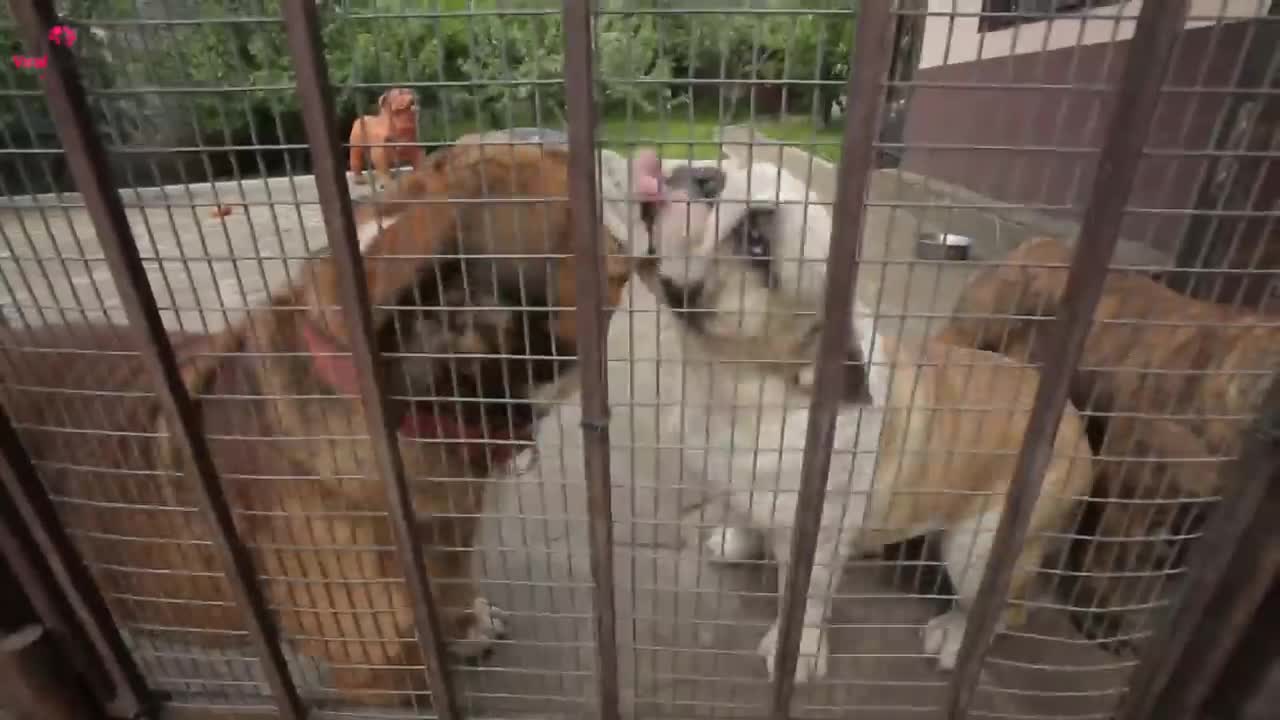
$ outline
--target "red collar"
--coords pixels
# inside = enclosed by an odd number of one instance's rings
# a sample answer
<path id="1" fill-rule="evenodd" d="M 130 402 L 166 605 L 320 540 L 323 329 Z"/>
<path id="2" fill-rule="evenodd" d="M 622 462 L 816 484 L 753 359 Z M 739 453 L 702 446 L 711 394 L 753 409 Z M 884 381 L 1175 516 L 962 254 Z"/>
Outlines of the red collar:
<path id="1" fill-rule="evenodd" d="M 465 454 L 474 460 L 483 461 L 487 458 L 494 464 L 503 464 L 525 447 L 524 443 L 532 440 L 531 431 L 519 431 L 514 436 L 501 428 L 489 428 L 487 434 L 484 427 L 471 426 L 453 419 L 454 413 L 442 412 L 435 407 L 435 403 L 412 401 L 410 411 L 405 413 L 398 432 L 408 438 L 451 441 L 460 441 Z M 316 374 L 334 389 L 346 394 L 360 395 L 358 372 L 350 355 L 325 333 L 310 323 L 303 323 L 302 334 Z"/>

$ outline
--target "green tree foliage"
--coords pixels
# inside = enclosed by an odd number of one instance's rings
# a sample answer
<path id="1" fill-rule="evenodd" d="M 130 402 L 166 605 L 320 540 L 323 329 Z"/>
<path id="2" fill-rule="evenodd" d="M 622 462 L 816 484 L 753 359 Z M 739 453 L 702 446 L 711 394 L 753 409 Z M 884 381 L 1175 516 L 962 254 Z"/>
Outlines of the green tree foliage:
<path id="1" fill-rule="evenodd" d="M 58 6 L 80 34 L 75 50 L 88 85 L 97 90 L 95 105 L 120 143 L 217 146 L 304 142 L 279 0 L 69 0 Z M 563 34 L 557 0 L 320 0 L 322 33 L 340 127 L 345 129 L 358 113 L 371 112 L 378 95 L 391 84 L 416 88 L 424 104 L 422 137 L 441 141 L 476 127 L 564 123 Z M 595 28 L 597 100 L 604 115 L 626 111 L 638 117 L 666 111 L 708 95 L 752 81 L 784 85 L 788 112 L 808 114 L 814 106 L 823 114 L 842 90 L 853 33 L 851 13 L 783 14 L 778 10 L 836 10 L 850 6 L 831 0 L 790 1 L 602 0 Z M 11 73 L 10 87 L 0 87 L 0 127 L 14 130 L 28 116 L 44 113 L 36 73 Z M 0 39 L 19 48 L 11 28 L 0 26 Z M 759 15 L 742 12 L 753 7 L 770 11 Z"/>

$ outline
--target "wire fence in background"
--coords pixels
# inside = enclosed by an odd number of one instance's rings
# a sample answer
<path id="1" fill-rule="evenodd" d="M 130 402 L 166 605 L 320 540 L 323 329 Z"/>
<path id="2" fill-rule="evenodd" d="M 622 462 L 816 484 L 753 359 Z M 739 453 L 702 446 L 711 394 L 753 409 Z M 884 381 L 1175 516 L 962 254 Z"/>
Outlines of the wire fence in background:
<path id="1" fill-rule="evenodd" d="M 370 701 L 429 717 L 740 717 L 1144 717 L 1168 691 L 1208 599 L 1231 570 L 1209 558 L 1187 568 L 1212 506 L 1223 506 L 1212 549 L 1236 548 L 1269 491 L 1245 480 L 1274 460 L 1248 424 L 1264 410 L 1277 352 L 1276 136 L 1277 2 L 1049 3 L 913 0 L 847 9 L 811 2 L 287 2 L 224 0 L 59 3 L 13 2 L 5 37 L 22 57 L 0 88 L 4 316 L 11 330 L 111 321 L 116 343 L 83 352 L 100 358 L 104 377 L 30 379 L 21 370 L 66 348 L 5 344 L 5 393 L 74 409 L 46 424 L 10 412 L 5 429 L 6 490 L 39 540 L 93 647 L 127 715 L 156 701 L 180 717 L 224 711 L 303 718 L 314 707 L 341 717 L 395 716 Z M 494 142 L 498 156 L 524 144 L 568 145 L 566 194 L 529 200 L 570 210 L 574 245 L 556 251 L 577 266 L 578 397 L 544 403 L 533 449 L 493 474 L 480 507 L 434 507 L 427 515 L 474 528 L 474 580 L 507 629 L 478 664 L 449 655 L 450 623 L 483 611 L 449 604 L 471 572 L 436 573 L 440 553 L 468 550 L 441 536 L 421 543 L 413 445 L 397 435 L 397 357 L 378 318 L 404 303 L 372 300 L 355 214 L 384 195 L 346 171 L 347 135 L 395 87 L 414 91 L 419 114 L 407 146 L 439 151 L 462 139 Z M 597 206 L 632 198 L 599 177 L 641 148 L 656 148 L 668 173 L 688 163 L 729 173 L 770 162 L 835 217 L 819 334 L 803 452 L 789 500 L 798 510 L 784 579 L 757 562 L 726 566 L 710 559 L 706 536 L 733 514 L 709 480 L 725 457 L 771 441 L 752 428 L 717 436 L 694 401 L 710 383 L 751 376 L 750 362 L 709 364 L 690 348 L 680 320 L 644 282 L 629 282 L 611 319 L 600 314 L 610 286 L 592 272 L 624 254 L 643 261 L 643 238 L 596 229 Z M 958 596 L 935 537 L 860 545 L 840 587 L 830 587 L 830 668 L 822 681 L 796 684 L 804 593 L 828 535 L 822 510 L 853 448 L 839 443 L 854 296 L 875 316 L 878 336 L 995 350 L 1041 372 L 1007 493 L 984 501 L 1005 511 L 954 672 L 939 672 L 920 635 Z M 251 398 L 190 388 L 190 357 L 238 357 L 270 378 L 294 361 L 288 355 L 188 345 L 295 309 L 272 298 L 308 284 L 312 258 L 329 252 L 351 334 L 353 417 L 325 410 L 309 425 L 260 415 Z M 1084 414 L 1092 484 L 1071 526 L 1026 537 L 1062 414 Z M 218 446 L 247 439 L 337 473 L 282 474 L 276 465 L 217 467 Z M 1029 598 L 1005 600 L 1026 541 L 1054 543 Z M 770 680 L 756 647 L 777 618 L 777 678 Z M 778 398 L 738 396 L 731 405 L 746 418 L 777 411 Z M 965 447 L 909 448 L 927 463 L 966 463 Z M 908 417 L 938 410 L 914 389 L 893 395 Z M 210 402 L 240 409 L 228 426 L 200 416 Z M 1001 613 L 1020 604 L 1028 623 L 996 632 Z M 260 400 L 307 403 L 308 396 L 256 387 Z M 106 449 L 87 467 L 69 449 L 81 442 Z M 156 464 L 170 437 L 180 442 L 178 465 Z M 467 362 L 490 360 L 484 353 L 448 360 L 454 379 Z M 122 387 L 114 363 L 138 363 Z M 941 507 L 961 495 L 927 487 Z M 524 338 L 549 331 L 524 317 Z M 503 141 L 473 134 L 515 128 Z"/>

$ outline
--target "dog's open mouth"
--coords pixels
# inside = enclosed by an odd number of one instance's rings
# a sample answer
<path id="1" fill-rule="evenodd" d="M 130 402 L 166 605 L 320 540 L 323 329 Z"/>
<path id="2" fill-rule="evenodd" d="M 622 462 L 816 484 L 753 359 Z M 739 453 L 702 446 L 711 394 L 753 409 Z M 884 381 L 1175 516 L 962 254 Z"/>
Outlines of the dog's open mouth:
<path id="1" fill-rule="evenodd" d="M 535 425 L 550 409 L 534 400 L 539 391 L 556 383 L 568 372 L 577 352 L 572 343 L 553 336 L 553 311 L 547 299 L 512 291 L 497 280 L 497 273 L 483 271 L 484 262 L 460 261 L 438 263 L 398 297 L 378 331 L 377 341 L 383 360 L 383 377 L 393 421 L 405 437 L 466 442 L 469 456 L 488 457 L 493 462 L 503 462 L 532 443 Z M 348 356 L 321 329 L 310 327 L 304 329 L 316 372 L 328 385 L 345 394 L 359 394 L 358 374 Z"/>
<path id="2" fill-rule="evenodd" d="M 402 413 L 417 413 L 426 408 L 490 439 L 530 440 L 533 427 L 548 409 L 533 402 L 538 390 L 556 382 L 573 361 L 577 349 L 553 335 L 553 313 L 547 300 L 507 288 L 480 262 L 440 264 L 437 272 L 427 272 L 419 284 L 402 294 L 400 307 L 381 330 L 380 343 L 389 357 L 387 387 Z"/>

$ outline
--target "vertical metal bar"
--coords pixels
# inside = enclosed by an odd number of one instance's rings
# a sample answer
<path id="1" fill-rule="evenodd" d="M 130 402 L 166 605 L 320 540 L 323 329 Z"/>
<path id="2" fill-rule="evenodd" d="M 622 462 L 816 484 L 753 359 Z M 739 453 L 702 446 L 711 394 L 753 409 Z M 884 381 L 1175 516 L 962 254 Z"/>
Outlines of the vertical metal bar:
<path id="1" fill-rule="evenodd" d="M 1182 720 L 1201 716 L 1200 706 L 1204 703 L 1228 658 L 1280 573 L 1280 530 L 1275 523 L 1280 514 L 1280 375 L 1275 375 L 1260 409 L 1259 416 L 1244 433 L 1240 456 L 1225 468 L 1223 486 L 1233 490 L 1215 508 L 1202 537 L 1198 540 L 1187 573 L 1188 585 L 1160 633 L 1148 644 L 1119 718 L 1126 720 L 1160 719 Z"/>
<path id="2" fill-rule="evenodd" d="M 811 577 L 834 440 L 835 421 L 844 395 L 845 361 L 851 337 L 852 315 L 865 213 L 865 196 L 875 156 L 875 144 L 883 97 L 882 86 L 888 70 L 894 39 L 893 2 L 863 2 L 858 5 L 857 27 L 850 59 L 851 72 L 846 93 L 851 100 L 843 134 L 842 159 L 832 211 L 836 220 L 832 234 L 823 311 L 824 319 L 815 370 L 814 398 L 809 411 L 788 574 L 783 584 L 774 682 L 771 695 L 770 716 L 776 720 L 789 719 L 805 597 Z"/>
<path id="3" fill-rule="evenodd" d="M 93 654 L 105 669 L 114 697 L 107 697 L 108 709 L 114 714 L 132 718 L 145 710 L 149 692 L 144 679 L 125 643 L 95 582 L 60 522 L 55 509 L 5 409 L 0 405 L 0 454 L 5 465 L 0 490 L 0 550 L 44 624 L 67 639 L 77 656 L 82 648 L 93 647 Z M 95 663 L 87 658 L 75 657 L 83 672 L 90 673 Z M 18 534 L 24 530 L 29 539 Z"/>
<path id="4" fill-rule="evenodd" d="M 593 600 L 598 703 L 596 718 L 615 720 L 620 717 L 620 702 L 614 583 L 608 392 L 604 348 L 607 325 L 604 304 L 605 259 L 601 239 L 594 142 L 596 126 L 592 45 L 592 2 L 588 0 L 565 0 L 562 12 L 564 28 L 565 74 L 570 168 L 569 193 L 575 260 L 580 270 L 576 274 L 576 314 L 580 338 L 579 354 L 582 382 L 581 408 L 590 541 L 590 563 L 594 586 Z"/>
<path id="5" fill-rule="evenodd" d="M 10 0 L 10 7 L 31 48 L 49 57 L 44 78 L 46 98 L 75 184 L 82 195 L 147 370 L 156 385 L 156 397 L 169 420 L 173 438 L 185 453 L 215 534 L 215 540 L 238 604 L 246 612 L 248 629 L 256 645 L 281 715 L 292 720 L 301 720 L 306 714 L 289 671 L 268 611 L 256 582 L 250 556 L 236 534 L 235 523 L 202 431 L 200 414 L 187 393 L 122 204 L 110 178 L 108 156 L 94 129 L 87 99 L 76 70 L 74 57 L 66 47 L 47 41 L 48 32 L 58 19 L 49 0 Z"/>
<path id="6" fill-rule="evenodd" d="M 355 230 L 352 207 L 344 172 L 327 65 L 323 52 L 316 3 L 312 0 L 288 0 L 281 5 L 291 55 L 325 228 L 340 283 L 341 306 L 349 328 L 349 348 L 359 375 L 361 399 L 379 470 L 387 486 L 391 520 L 411 599 L 419 643 L 435 711 L 442 720 L 461 718 L 448 670 L 439 615 L 416 526 L 416 517 L 399 447 L 397 428 L 390 416 L 378 371 L 381 356 L 377 348 L 368 289 L 362 269 L 362 257 Z"/>
<path id="7" fill-rule="evenodd" d="M 954 720 L 966 718 L 1009 588 L 1012 574 L 1049 461 L 1071 381 L 1093 321 L 1093 314 L 1101 295 L 1107 266 L 1116 246 L 1123 217 L 1178 36 L 1184 27 L 1187 2 L 1143 3 L 1119 84 L 1114 92 L 1113 107 L 1100 150 L 1096 172 L 1082 221 L 1077 250 L 1072 260 L 1062 302 L 1041 368 L 1040 381 L 987 567 L 968 621 L 948 700 L 948 717 Z"/>

